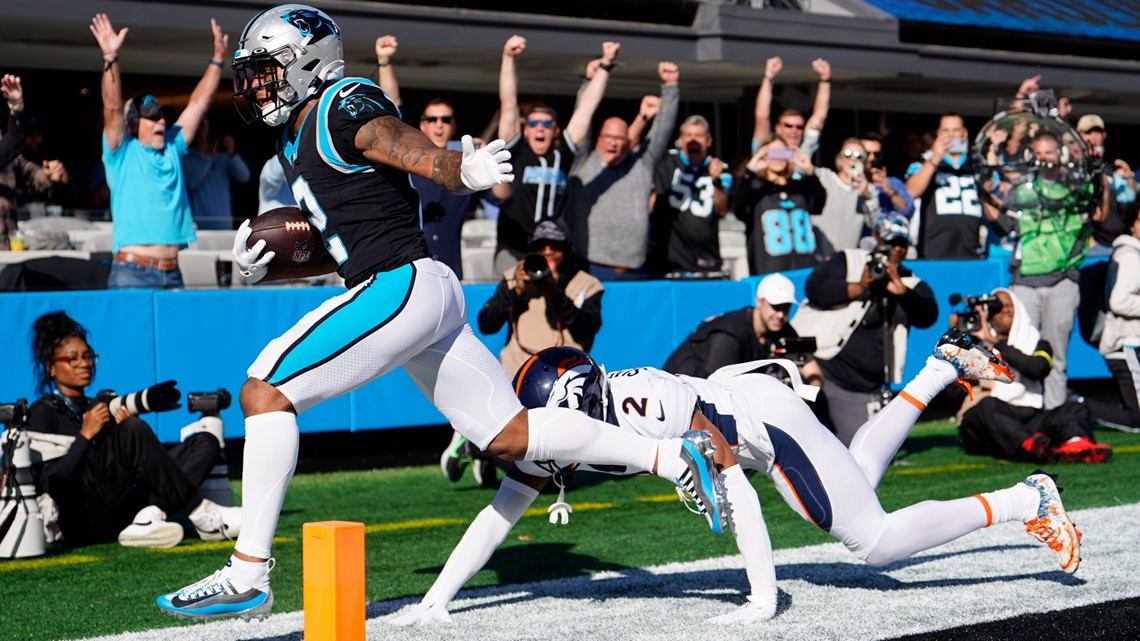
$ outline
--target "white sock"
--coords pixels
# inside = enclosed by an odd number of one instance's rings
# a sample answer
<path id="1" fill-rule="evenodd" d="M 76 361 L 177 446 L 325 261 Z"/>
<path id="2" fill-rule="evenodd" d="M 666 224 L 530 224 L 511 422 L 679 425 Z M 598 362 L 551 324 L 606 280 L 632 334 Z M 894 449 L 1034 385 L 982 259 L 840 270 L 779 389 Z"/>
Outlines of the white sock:
<path id="1" fill-rule="evenodd" d="M 926 365 L 890 403 L 858 429 L 848 449 L 873 488 L 877 486 L 890 462 L 906 438 L 928 403 L 944 388 L 957 379 L 957 370 L 950 364 L 929 356 Z"/>
<path id="2" fill-rule="evenodd" d="M 769 535 L 762 515 L 761 506 L 757 495 L 740 465 L 735 465 L 723 471 L 724 481 L 728 502 L 731 506 L 731 527 L 739 550 L 744 560 L 746 571 L 751 588 L 750 600 L 761 604 L 775 606 L 777 596 L 776 579 Z"/>
<path id="3" fill-rule="evenodd" d="M 439 576 L 423 599 L 423 603 L 440 605 L 445 608 L 466 581 L 483 567 L 514 526 L 539 495 L 539 492 L 507 476 L 503 481 L 492 503 L 479 513 L 454 549 Z"/>
<path id="4" fill-rule="evenodd" d="M 245 423 L 246 438 L 243 458 L 242 491 L 242 527 L 235 548 L 245 554 L 261 558 L 268 558 L 287 486 L 295 470 L 299 446 L 299 432 L 295 415 L 290 412 L 270 412 L 246 418 Z"/>
<path id="5" fill-rule="evenodd" d="M 682 445 L 682 439 L 675 438 L 657 441 L 657 469 L 655 475 L 674 484 L 677 480 L 688 467 L 680 456 Z"/>
<path id="6" fill-rule="evenodd" d="M 958 380 L 958 373 L 956 368 L 948 362 L 929 356 L 922 370 L 904 387 L 904 391 L 924 405 L 929 404 L 935 396 L 948 386 Z"/>
<path id="7" fill-rule="evenodd" d="M 603 465 L 622 465 L 634 471 L 652 471 L 658 448 L 658 441 L 633 433 L 624 431 L 616 427 L 594 419 L 578 411 L 561 408 L 536 408 L 528 410 L 528 448 L 524 459 L 529 460 L 552 460 Z"/>
<path id="8" fill-rule="evenodd" d="M 227 565 L 225 575 L 244 584 L 263 591 L 269 588 L 269 561 L 253 562 L 243 560 L 231 555 Z"/>
<path id="9" fill-rule="evenodd" d="M 1019 483 L 1012 487 L 978 495 L 987 504 L 992 515 L 992 523 L 1001 523 L 1015 521 L 1024 523 L 1036 518 L 1040 501 L 1040 493 L 1035 489 L 1023 483 Z"/>

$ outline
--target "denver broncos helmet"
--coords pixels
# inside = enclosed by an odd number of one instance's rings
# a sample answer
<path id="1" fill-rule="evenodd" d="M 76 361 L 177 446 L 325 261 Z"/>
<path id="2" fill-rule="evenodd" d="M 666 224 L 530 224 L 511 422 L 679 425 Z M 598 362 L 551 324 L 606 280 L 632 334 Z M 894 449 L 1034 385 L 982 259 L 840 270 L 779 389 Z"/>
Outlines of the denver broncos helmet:
<path id="1" fill-rule="evenodd" d="M 233 60 L 235 106 L 247 123 L 259 120 L 272 127 L 285 123 L 293 108 L 308 96 L 313 95 L 326 80 L 342 77 L 344 68 L 342 40 L 339 27 L 327 14 L 315 8 L 298 4 L 286 4 L 262 11 L 249 22 L 242 33 Z"/>
<path id="2" fill-rule="evenodd" d="M 524 406 L 528 408 L 551 407 L 562 407 L 579 410 L 598 420 L 606 420 L 608 388 L 604 370 L 588 355 L 579 349 L 568 347 L 554 347 L 542 351 L 530 357 L 516 373 L 513 383 L 515 392 Z"/>

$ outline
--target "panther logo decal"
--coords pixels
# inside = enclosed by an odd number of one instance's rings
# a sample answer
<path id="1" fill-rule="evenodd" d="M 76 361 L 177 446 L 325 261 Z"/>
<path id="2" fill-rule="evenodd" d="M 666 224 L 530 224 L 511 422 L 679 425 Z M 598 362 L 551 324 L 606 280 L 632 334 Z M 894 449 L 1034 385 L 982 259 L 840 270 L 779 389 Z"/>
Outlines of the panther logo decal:
<path id="1" fill-rule="evenodd" d="M 340 34 L 336 25 L 330 21 L 325 21 L 318 12 L 308 9 L 294 9 L 281 16 L 282 20 L 297 28 L 303 36 L 312 38 L 311 42 L 317 42 L 326 37 L 334 37 Z"/>
<path id="2" fill-rule="evenodd" d="M 351 95 L 339 101 L 338 109 L 346 111 L 351 117 L 356 118 L 365 113 L 375 111 L 383 111 L 384 107 L 381 103 L 374 99 L 361 95 Z"/>

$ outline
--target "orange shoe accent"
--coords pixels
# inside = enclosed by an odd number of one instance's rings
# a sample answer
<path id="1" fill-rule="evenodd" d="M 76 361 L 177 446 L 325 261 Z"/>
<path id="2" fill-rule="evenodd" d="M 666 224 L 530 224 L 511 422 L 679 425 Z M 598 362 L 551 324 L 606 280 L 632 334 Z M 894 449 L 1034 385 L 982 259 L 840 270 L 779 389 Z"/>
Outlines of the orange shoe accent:
<path id="1" fill-rule="evenodd" d="M 972 386 L 968 381 L 960 379 L 954 382 L 963 389 L 964 389 L 968 396 L 969 400 L 973 401 L 972 392 Z"/>
<path id="2" fill-rule="evenodd" d="M 1026 531 L 1059 555 L 1062 570 L 1070 574 L 1075 573 L 1080 561 L 1079 552 L 1069 549 L 1061 539 L 1060 529 L 1051 530 L 1048 523 L 1040 519 L 1035 519 L 1025 524 Z M 1084 535 L 1072 524 L 1077 540 L 1076 547 L 1078 551 Z"/>
<path id="3" fill-rule="evenodd" d="M 926 410 L 926 405 L 919 401 L 911 395 L 904 390 L 899 393 L 899 396 L 914 406 L 921 411 Z"/>
<path id="4" fill-rule="evenodd" d="M 992 524 L 993 520 L 992 511 L 990 505 L 986 499 L 980 494 L 972 495 L 981 502 L 985 512 L 986 516 L 986 522 L 984 527 L 988 527 Z"/>

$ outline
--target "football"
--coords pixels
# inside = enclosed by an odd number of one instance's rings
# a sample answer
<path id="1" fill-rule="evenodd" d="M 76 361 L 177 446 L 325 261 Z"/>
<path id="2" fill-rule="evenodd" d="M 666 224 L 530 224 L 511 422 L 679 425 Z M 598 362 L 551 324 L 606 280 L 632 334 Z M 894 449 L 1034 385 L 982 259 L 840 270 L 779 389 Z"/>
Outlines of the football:
<path id="1" fill-rule="evenodd" d="M 318 230 L 313 227 L 297 207 L 282 207 L 267 211 L 251 221 L 251 232 L 246 245 L 251 248 L 258 240 L 265 240 L 265 252 L 272 251 L 277 253 L 270 263 L 278 267 L 293 268 L 304 266 L 323 257 L 327 252 L 323 239 Z"/>

